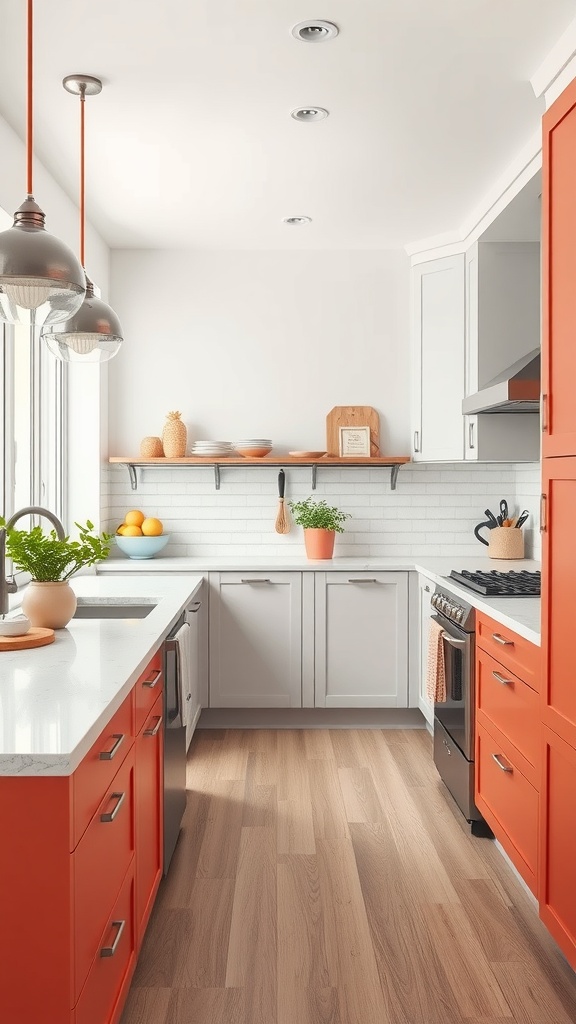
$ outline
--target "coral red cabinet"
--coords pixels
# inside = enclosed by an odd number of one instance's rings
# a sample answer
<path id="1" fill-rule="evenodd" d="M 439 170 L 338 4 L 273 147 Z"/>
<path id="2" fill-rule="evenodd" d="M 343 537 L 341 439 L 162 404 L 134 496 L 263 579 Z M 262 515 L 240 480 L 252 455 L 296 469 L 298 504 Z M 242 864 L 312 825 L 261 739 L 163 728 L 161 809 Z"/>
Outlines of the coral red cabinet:
<path id="1" fill-rule="evenodd" d="M 136 739 L 135 832 L 136 854 L 136 943 L 139 950 L 162 875 L 163 843 L 163 699 L 160 693 Z"/>
<path id="2" fill-rule="evenodd" d="M 572 967 L 576 970 L 576 890 L 574 868 L 576 861 L 576 829 L 574 825 L 574 815 L 576 784 L 576 750 L 551 730 L 543 727 L 543 771 L 540 857 L 541 861 L 540 882 L 540 916 L 563 951 Z"/>
<path id="3" fill-rule="evenodd" d="M 543 245 L 542 249 L 543 297 L 542 384 L 543 403 L 542 418 L 544 457 L 576 455 L 576 403 L 574 399 L 574 381 L 576 377 L 576 346 L 574 342 L 574 327 L 576 320 L 576 193 L 574 186 L 574 169 L 576 165 L 576 81 L 573 81 L 543 117 Z"/>
<path id="4" fill-rule="evenodd" d="M 575 533 L 576 487 L 576 458 L 544 459 L 543 468 L 543 579 L 542 606 L 542 641 L 544 665 L 544 679 L 541 704 L 543 722 L 576 748 L 576 686 L 574 664 L 574 629 L 576 621 L 576 548 Z"/>
<path id="5" fill-rule="evenodd" d="M 161 874 L 162 792 L 162 664 L 157 656 L 111 719 L 73 774 L 60 777 L 4 777 L 0 779 L 0 820 L 5 825 L 0 842 L 0 876 L 4 881 L 0 911 L 0 1020 L 17 1024 L 117 1024 L 135 964 L 136 952 L 156 894 Z M 142 724 L 134 739 L 135 704 Z"/>

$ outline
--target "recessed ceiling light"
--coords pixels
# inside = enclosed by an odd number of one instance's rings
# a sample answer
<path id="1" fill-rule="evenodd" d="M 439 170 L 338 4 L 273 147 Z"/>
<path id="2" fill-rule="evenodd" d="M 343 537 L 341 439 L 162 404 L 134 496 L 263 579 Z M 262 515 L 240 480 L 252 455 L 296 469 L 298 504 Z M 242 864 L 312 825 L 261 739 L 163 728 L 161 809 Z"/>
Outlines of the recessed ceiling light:
<path id="1" fill-rule="evenodd" d="M 294 216 L 290 217 L 283 218 L 283 223 L 287 224 L 292 225 L 300 226 L 311 222 L 312 218 L 308 216 Z"/>
<path id="2" fill-rule="evenodd" d="M 339 31 L 338 27 L 334 24 L 323 20 L 312 20 L 299 23 L 292 28 L 291 33 L 297 39 L 302 41 L 315 42 L 325 41 L 338 35 Z"/>
<path id="3" fill-rule="evenodd" d="M 330 112 L 326 109 L 321 107 L 303 107 L 301 108 L 297 108 L 291 111 L 291 117 L 299 121 L 309 123 L 320 121 L 328 117 Z"/>

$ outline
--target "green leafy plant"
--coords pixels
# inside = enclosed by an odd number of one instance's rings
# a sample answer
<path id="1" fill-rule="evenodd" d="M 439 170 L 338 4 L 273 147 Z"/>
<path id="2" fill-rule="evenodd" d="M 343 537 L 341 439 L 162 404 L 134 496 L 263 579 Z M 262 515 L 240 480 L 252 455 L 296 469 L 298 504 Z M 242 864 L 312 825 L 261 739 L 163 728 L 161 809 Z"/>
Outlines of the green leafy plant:
<path id="1" fill-rule="evenodd" d="M 84 526 L 75 522 L 79 532 L 79 540 L 73 542 L 69 537 L 59 540 L 54 530 L 45 535 L 40 525 L 28 531 L 12 529 L 7 531 L 6 553 L 18 570 L 28 572 L 36 582 L 53 582 L 66 581 L 82 568 L 90 566 L 106 558 L 109 553 L 113 536 L 105 533 L 101 535 L 94 533 L 94 524 L 88 520 Z M 5 526 L 5 520 L 0 517 L 0 526 Z"/>
<path id="2" fill-rule="evenodd" d="M 293 515 L 296 524 L 301 526 L 305 529 L 323 529 L 340 533 L 344 532 L 343 524 L 345 520 L 351 518 L 350 514 L 343 512 L 337 508 L 328 506 L 324 499 L 316 501 L 310 497 L 302 501 L 298 502 L 291 501 L 288 503 Z"/>

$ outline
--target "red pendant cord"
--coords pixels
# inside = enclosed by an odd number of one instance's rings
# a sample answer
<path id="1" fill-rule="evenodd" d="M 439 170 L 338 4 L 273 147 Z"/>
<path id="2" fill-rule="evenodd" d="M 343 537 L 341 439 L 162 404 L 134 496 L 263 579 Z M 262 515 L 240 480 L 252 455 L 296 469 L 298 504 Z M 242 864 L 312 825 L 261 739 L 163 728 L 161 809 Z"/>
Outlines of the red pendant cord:
<path id="1" fill-rule="evenodd" d="M 28 195 L 33 195 L 33 0 L 28 0 L 27 11 L 27 191 Z"/>
<path id="2" fill-rule="evenodd" d="M 83 88 L 80 93 L 80 133 L 81 137 L 80 158 L 80 260 L 82 267 L 85 267 L 85 92 Z"/>

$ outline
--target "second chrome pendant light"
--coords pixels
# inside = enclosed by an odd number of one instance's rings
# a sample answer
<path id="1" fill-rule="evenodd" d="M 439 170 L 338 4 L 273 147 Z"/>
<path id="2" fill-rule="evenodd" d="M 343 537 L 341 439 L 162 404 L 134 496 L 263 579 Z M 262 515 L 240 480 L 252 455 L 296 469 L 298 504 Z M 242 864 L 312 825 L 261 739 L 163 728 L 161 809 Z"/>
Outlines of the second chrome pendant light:
<path id="1" fill-rule="evenodd" d="M 123 339 L 119 319 L 110 306 L 94 294 L 94 287 L 86 273 L 86 293 L 83 303 L 73 317 L 67 321 L 44 330 L 43 335 L 51 352 L 59 359 L 66 362 L 88 363 L 105 362 L 117 354 Z M 93 76 L 76 74 L 68 76 L 62 81 L 65 90 L 80 97 L 80 260 L 85 272 L 85 98 L 101 93 L 102 82 Z"/>

